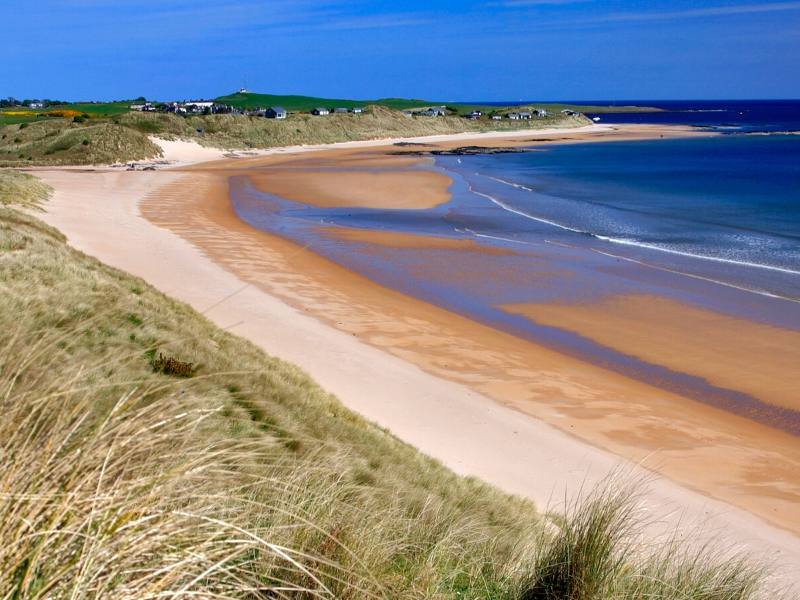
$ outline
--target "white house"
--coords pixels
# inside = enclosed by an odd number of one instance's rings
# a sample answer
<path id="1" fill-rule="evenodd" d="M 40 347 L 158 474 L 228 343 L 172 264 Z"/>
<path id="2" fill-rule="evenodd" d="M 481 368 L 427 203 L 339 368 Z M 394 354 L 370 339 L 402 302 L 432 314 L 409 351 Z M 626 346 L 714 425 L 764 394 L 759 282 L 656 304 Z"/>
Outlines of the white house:
<path id="1" fill-rule="evenodd" d="M 446 116 L 446 112 L 445 107 L 431 107 L 418 113 L 423 116 L 428 116 L 437 117 Z"/>
<path id="2" fill-rule="evenodd" d="M 356 114 L 360 114 L 363 113 L 363 108 L 359 107 L 355 107 L 352 109 L 352 113 Z"/>
<path id="3" fill-rule="evenodd" d="M 265 118 L 284 119 L 287 117 L 287 112 L 285 108 L 278 106 L 267 108 L 264 114 Z"/>
<path id="4" fill-rule="evenodd" d="M 326 116 L 330 114 L 330 113 L 329 109 L 322 107 L 317 107 L 311 111 L 313 115 L 320 116 Z"/>
<path id="5" fill-rule="evenodd" d="M 188 101 L 184 103 L 184 105 L 188 111 L 195 113 L 202 113 L 207 109 L 210 111 L 214 106 L 216 102 L 210 101 Z"/>

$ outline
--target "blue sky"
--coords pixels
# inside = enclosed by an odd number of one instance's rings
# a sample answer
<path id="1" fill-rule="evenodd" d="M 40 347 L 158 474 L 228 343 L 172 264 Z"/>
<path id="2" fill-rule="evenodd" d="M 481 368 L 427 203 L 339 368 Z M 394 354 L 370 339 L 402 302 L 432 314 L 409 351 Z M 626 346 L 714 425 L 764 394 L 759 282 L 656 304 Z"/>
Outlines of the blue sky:
<path id="1" fill-rule="evenodd" d="M 352 0 L 158 0 L 41 0 L 5 6 L 0 24 L 0 96 L 80 99 L 213 97 L 245 86 L 256 91 L 361 98 L 400 96 L 443 100 L 759 98 L 800 98 L 800 1 L 648 0 L 433 0 L 400 2 Z"/>

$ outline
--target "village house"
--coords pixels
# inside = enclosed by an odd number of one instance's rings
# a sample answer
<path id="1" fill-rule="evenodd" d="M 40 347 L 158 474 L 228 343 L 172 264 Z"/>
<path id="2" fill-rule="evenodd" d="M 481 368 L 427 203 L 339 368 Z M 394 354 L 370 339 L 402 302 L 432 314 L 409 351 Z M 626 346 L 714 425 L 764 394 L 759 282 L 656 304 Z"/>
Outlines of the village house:
<path id="1" fill-rule="evenodd" d="M 532 116 L 531 112 L 527 111 L 520 111 L 519 114 L 519 119 L 522 120 L 529 120 L 533 117 Z"/>
<path id="2" fill-rule="evenodd" d="M 363 108 L 359 107 L 355 107 L 352 109 L 352 113 L 356 114 L 360 114 L 363 113 Z"/>
<path id="3" fill-rule="evenodd" d="M 511 112 L 506 116 L 511 120 L 520 120 L 520 113 L 516 112 Z"/>
<path id="4" fill-rule="evenodd" d="M 187 112 L 195 114 L 207 113 L 211 113 L 215 105 L 215 102 L 202 100 L 194 100 L 190 101 L 186 101 L 181 105 L 185 110 L 181 112 Z"/>
<path id="5" fill-rule="evenodd" d="M 346 114 L 350 111 L 346 108 L 342 107 L 336 107 L 333 112 L 336 114 Z"/>
<path id="6" fill-rule="evenodd" d="M 541 117 L 545 117 L 548 115 L 547 110 L 543 109 L 535 109 L 532 111 L 534 116 Z"/>
<path id="7" fill-rule="evenodd" d="M 288 113 L 283 107 L 277 106 L 275 107 L 271 107 L 266 110 L 264 114 L 265 118 L 278 119 L 285 119 Z"/>
<path id="8" fill-rule="evenodd" d="M 28 104 L 28 107 L 32 109 L 39 109 L 44 107 L 44 103 L 42 102 L 32 102 Z"/>
<path id="9" fill-rule="evenodd" d="M 494 120 L 502 120 L 502 115 L 496 114 L 494 115 L 492 115 L 491 119 Z"/>
<path id="10" fill-rule="evenodd" d="M 311 111 L 312 114 L 316 116 L 326 116 L 330 114 L 330 113 L 329 109 L 321 107 L 317 107 Z"/>
<path id="11" fill-rule="evenodd" d="M 482 115 L 482 111 L 478 110 L 472 110 L 467 116 L 468 119 L 475 120 L 480 119 Z"/>
<path id="12" fill-rule="evenodd" d="M 439 117 L 446 116 L 446 112 L 445 107 L 432 107 L 417 113 L 423 116 Z"/>

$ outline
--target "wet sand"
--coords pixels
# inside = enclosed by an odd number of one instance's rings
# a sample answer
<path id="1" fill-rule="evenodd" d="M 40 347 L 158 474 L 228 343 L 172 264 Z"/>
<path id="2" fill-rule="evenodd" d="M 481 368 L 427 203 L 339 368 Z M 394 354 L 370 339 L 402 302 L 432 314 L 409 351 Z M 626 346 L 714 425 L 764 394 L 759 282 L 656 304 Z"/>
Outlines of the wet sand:
<path id="1" fill-rule="evenodd" d="M 792 564 L 800 560 L 800 539 L 781 530 L 800 534 L 800 447 L 796 437 L 554 351 L 378 285 L 294 243 L 247 226 L 233 212 L 228 195 L 230 181 L 262 166 L 293 170 L 302 178 L 309 161 L 360 161 L 362 167 L 386 167 L 385 148 L 376 147 L 226 161 L 191 167 L 191 173 L 172 172 L 113 174 L 93 193 L 98 203 L 127 189 L 122 215 L 97 213 L 79 198 L 86 194 L 88 179 L 65 180 L 63 173 L 43 174 L 58 190 L 50 220 L 83 249 L 134 273 L 202 309 L 224 299 L 208 316 L 306 368 L 347 404 L 462 473 L 475 474 L 510 491 L 527 495 L 540 503 L 599 478 L 599 472 L 614 466 L 613 454 L 639 463 L 669 478 L 655 480 L 649 506 L 667 524 L 682 520 L 695 527 L 706 521 L 717 534 L 757 551 L 778 552 Z M 479 254 L 486 250 L 480 243 L 389 233 L 339 229 L 325 234 L 377 247 L 440 248 Z M 672 321 L 699 317 L 679 303 L 653 325 L 662 336 Z M 601 338 L 607 332 L 590 330 L 581 318 L 569 323 L 564 311 L 547 316 Z M 662 134 L 621 129 L 617 138 Z M 120 226 L 120 237 L 108 242 L 108 225 Z M 648 346 L 641 340 L 637 350 L 644 355 Z M 704 356 L 713 372 L 714 355 Z M 422 371 L 408 371 L 403 365 L 414 365 Z M 278 301 L 295 308 L 275 308 Z M 614 341 L 627 348 L 632 340 Z M 567 435 L 560 438 L 548 424 Z"/>
<path id="2" fill-rule="evenodd" d="M 315 170 L 313 166 L 305 166 L 302 171 L 276 168 L 266 168 L 257 174 L 250 175 L 251 181 L 258 189 L 293 201 L 321 207 L 348 206 L 352 207 L 402 209 L 418 208 L 423 209 L 434 207 L 449 201 L 448 187 L 452 184 L 450 178 L 440 173 L 420 170 L 389 171 L 373 172 L 361 170 L 330 172 Z M 409 189 L 414 190 L 414 194 L 409 194 Z"/>
<path id="3" fill-rule="evenodd" d="M 800 411 L 800 332 L 788 330 L 733 317 L 668 299 L 654 296 L 613 296 L 597 302 L 581 304 L 542 304 L 507 306 L 509 312 L 523 315 L 538 323 L 573 331 L 607 346 L 639 357 L 649 362 L 701 377 L 714 384 L 729 389 L 742 391 L 770 404 Z"/>
<path id="4" fill-rule="evenodd" d="M 473 240 L 447 238 L 424 235 L 419 235 L 396 232 L 386 232 L 340 227 L 328 227 L 318 229 L 321 236 L 332 237 L 336 239 L 392 248 L 437 249 L 478 252 L 483 254 L 498 255 L 507 255 L 514 253 L 510 250 L 482 245 Z"/>

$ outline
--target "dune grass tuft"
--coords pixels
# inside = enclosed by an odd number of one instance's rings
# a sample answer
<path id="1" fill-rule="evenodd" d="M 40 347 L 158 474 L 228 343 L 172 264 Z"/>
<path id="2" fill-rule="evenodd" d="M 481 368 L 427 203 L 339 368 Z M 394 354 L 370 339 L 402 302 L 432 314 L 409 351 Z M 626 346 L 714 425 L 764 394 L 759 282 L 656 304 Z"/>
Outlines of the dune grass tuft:
<path id="1" fill-rule="evenodd" d="M 532 568 L 520 591 L 519 600 L 596 600 L 610 598 L 624 600 L 743 600 L 757 597 L 766 576 L 765 568 L 744 555 L 726 552 L 712 545 L 693 547 L 673 539 L 656 542 L 647 539 L 647 523 L 639 513 L 641 492 L 645 482 L 630 480 L 620 476 L 611 476 L 604 485 L 579 496 L 568 505 L 564 514 L 555 518 L 555 531 L 546 532 L 546 539 L 540 540 L 533 551 L 535 557 Z M 774 593 L 768 597 L 779 598 L 780 594 Z"/>
<path id="2" fill-rule="evenodd" d="M 34 208 L 41 208 L 42 204 L 49 198 L 52 188 L 34 176 L 21 172 L 9 170 L 0 170 L 0 205 L 6 206 L 13 205 Z"/>

